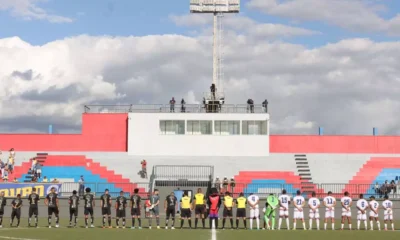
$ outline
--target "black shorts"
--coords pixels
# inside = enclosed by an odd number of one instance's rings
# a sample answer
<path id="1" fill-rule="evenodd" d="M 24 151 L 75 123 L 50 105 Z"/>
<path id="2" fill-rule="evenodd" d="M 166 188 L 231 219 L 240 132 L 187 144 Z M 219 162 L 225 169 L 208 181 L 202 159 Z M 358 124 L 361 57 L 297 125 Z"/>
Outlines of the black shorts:
<path id="1" fill-rule="evenodd" d="M 239 208 L 241 209 L 237 209 L 236 216 L 238 218 L 245 218 L 246 216 L 246 209 L 244 208 Z"/>
<path id="2" fill-rule="evenodd" d="M 168 207 L 166 211 L 166 215 L 167 217 L 171 217 L 174 218 L 175 216 L 175 211 L 176 213 L 175 208 L 176 207 Z"/>
<path id="3" fill-rule="evenodd" d="M 223 213 L 223 217 L 232 217 L 233 216 L 233 212 L 232 207 L 230 210 L 226 208 L 224 208 Z"/>
<path id="4" fill-rule="evenodd" d="M 36 215 L 37 217 L 38 213 L 38 206 L 30 206 L 29 209 L 29 217 L 33 217 L 31 216 Z"/>
<path id="5" fill-rule="evenodd" d="M 181 217 L 184 218 L 191 218 L 191 210 L 189 209 L 182 209 L 181 212 Z"/>
<path id="6" fill-rule="evenodd" d="M 13 209 L 11 214 L 11 218 L 15 217 L 19 219 L 21 216 L 21 209 Z"/>
<path id="7" fill-rule="evenodd" d="M 92 207 L 85 207 L 84 210 L 84 215 L 87 216 L 89 215 L 93 216 L 94 212 Z"/>
<path id="8" fill-rule="evenodd" d="M 54 215 L 58 215 L 59 213 L 59 211 L 57 207 L 49 207 L 48 210 L 48 215 L 51 216 L 54 214 Z"/>
<path id="9" fill-rule="evenodd" d="M 111 215 L 111 207 L 105 207 L 107 208 L 102 208 L 102 215 Z"/>
<path id="10" fill-rule="evenodd" d="M 198 215 L 205 214 L 205 209 L 206 209 L 204 205 L 196 205 L 195 210 L 195 214 Z"/>
<path id="11" fill-rule="evenodd" d="M 119 218 L 125 218 L 126 217 L 126 213 L 125 209 L 123 210 L 117 210 L 116 213 L 116 217 Z"/>
<path id="12" fill-rule="evenodd" d="M 70 211 L 70 215 L 78 216 L 78 208 L 70 208 L 69 213 Z"/>
<path id="13" fill-rule="evenodd" d="M 141 215 L 141 213 L 140 208 L 132 208 L 131 211 L 131 215 L 134 216 L 140 217 Z"/>

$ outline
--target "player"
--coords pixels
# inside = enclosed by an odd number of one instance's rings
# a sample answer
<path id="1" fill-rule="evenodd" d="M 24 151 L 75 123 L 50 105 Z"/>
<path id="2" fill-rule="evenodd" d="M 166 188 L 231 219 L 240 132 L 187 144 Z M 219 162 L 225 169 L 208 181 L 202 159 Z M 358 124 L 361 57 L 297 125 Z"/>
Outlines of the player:
<path id="1" fill-rule="evenodd" d="M 91 228 L 94 228 L 94 211 L 95 203 L 94 196 L 91 192 L 91 188 L 86 188 L 85 191 L 86 192 L 84 196 L 83 195 L 84 205 L 85 203 L 84 207 L 85 223 L 85 227 L 88 228 L 88 220 L 90 214 L 91 220 Z"/>
<path id="2" fill-rule="evenodd" d="M 14 226 L 13 225 L 14 219 L 16 216 L 17 220 L 17 228 L 19 227 L 21 214 L 21 209 L 23 202 L 20 194 L 18 194 L 16 199 L 13 200 L 11 204 L 12 206 L 12 210 L 10 222 L 10 227 Z"/>
<path id="3" fill-rule="evenodd" d="M 361 221 L 365 222 L 364 223 L 365 230 L 369 229 L 368 228 L 367 223 L 367 215 L 368 203 L 364 198 L 363 194 L 360 194 L 359 199 L 356 204 L 357 210 L 358 208 L 357 221 L 357 230 L 360 230 Z"/>
<path id="4" fill-rule="evenodd" d="M 75 228 L 77 224 L 78 212 L 79 200 L 79 196 L 77 196 L 77 192 L 75 189 L 72 193 L 72 196 L 69 197 L 69 206 L 70 218 L 69 227 L 72 227 L 72 219 L 74 216 L 74 226 Z"/>
<path id="5" fill-rule="evenodd" d="M 296 229 L 297 220 L 301 220 L 303 225 L 303 229 L 306 230 L 306 225 L 304 219 L 304 210 L 303 208 L 305 204 L 305 200 L 303 196 L 301 196 L 301 194 L 300 190 L 297 190 L 296 195 L 293 199 L 294 209 L 294 215 L 293 226 L 293 230 L 297 230 Z"/>
<path id="6" fill-rule="evenodd" d="M 149 227 L 150 230 L 152 226 L 152 221 L 153 215 L 156 219 L 157 229 L 160 229 L 159 209 L 159 206 L 160 200 L 158 188 L 157 190 L 156 188 L 150 198 L 151 207 L 150 208 Z"/>
<path id="7" fill-rule="evenodd" d="M 320 201 L 317 197 L 316 199 L 316 193 L 314 192 L 312 192 L 312 196 L 310 199 L 309 198 L 308 205 L 310 209 L 309 216 L 309 230 L 312 230 L 313 219 L 314 220 L 316 221 L 317 229 L 318 230 L 320 230 L 320 215 L 319 213 Z"/>
<path id="8" fill-rule="evenodd" d="M 177 204 L 177 199 L 175 196 L 174 192 L 171 192 L 169 196 L 168 195 L 164 202 L 164 207 L 166 214 L 166 218 L 165 229 L 168 229 L 169 224 L 169 222 L 170 217 L 172 221 L 171 225 L 171 229 L 176 229 L 174 228 L 175 224 L 175 216 Z"/>
<path id="9" fill-rule="evenodd" d="M 126 222 L 126 210 L 127 200 L 125 196 L 123 191 L 120 191 L 120 195 L 121 196 L 117 197 L 115 205 L 116 213 L 116 228 L 119 228 L 120 219 L 122 218 L 122 228 L 125 228 Z"/>
<path id="10" fill-rule="evenodd" d="M 4 207 L 6 206 L 7 202 L 6 197 L 5 199 L 5 194 L 6 193 L 2 192 L 0 194 L 0 228 L 2 228 L 3 219 L 4 211 Z"/>
<path id="11" fill-rule="evenodd" d="M 250 230 L 254 229 L 253 228 L 253 220 L 256 219 L 257 229 L 258 231 L 260 228 L 260 222 L 259 215 L 260 217 L 259 210 L 259 197 L 256 195 L 252 193 L 250 193 L 250 195 L 247 200 L 248 204 L 250 208 Z"/>
<path id="12" fill-rule="evenodd" d="M 270 229 L 274 230 L 275 228 L 275 216 L 276 218 L 275 211 L 276 209 L 279 205 L 279 200 L 273 195 L 275 194 L 270 194 L 267 198 L 266 204 L 266 208 L 264 216 L 264 220 L 267 226 L 267 229 L 270 230 Z M 271 226 L 269 224 L 269 220 L 271 219 L 272 225 L 272 229 Z"/>
<path id="13" fill-rule="evenodd" d="M 379 219 L 379 203 L 376 201 L 374 196 L 372 196 L 371 195 L 369 204 L 370 210 L 370 230 L 373 230 L 373 220 L 375 220 L 376 224 L 377 224 L 379 232 L 381 229 Z"/>
<path id="14" fill-rule="evenodd" d="M 343 230 L 345 221 L 347 219 L 350 231 L 352 229 L 351 218 L 351 213 L 352 199 L 349 197 L 349 193 L 347 191 L 344 193 L 344 197 L 341 198 L 342 211 L 342 215 L 341 230 Z"/>
<path id="15" fill-rule="evenodd" d="M 185 190 L 183 196 L 180 201 L 181 209 L 181 229 L 183 228 L 184 220 L 188 220 L 189 227 L 192 228 L 191 221 L 192 202 L 191 198 L 189 197 L 188 196 L 188 192 L 186 191 Z"/>
<path id="16" fill-rule="evenodd" d="M 201 218 L 203 229 L 205 229 L 205 212 L 206 208 L 205 203 L 205 196 L 202 192 L 202 189 L 198 187 L 197 194 L 195 194 L 193 203 L 195 211 L 195 228 L 197 228 L 198 222 L 199 219 Z"/>
<path id="17" fill-rule="evenodd" d="M 382 204 L 384 211 L 384 227 L 386 232 L 387 230 L 387 222 L 390 221 L 392 229 L 392 231 L 394 231 L 393 214 L 393 202 L 389 200 L 389 198 L 386 194 L 384 197 L 384 201 Z"/>
<path id="18" fill-rule="evenodd" d="M 134 192 L 130 199 L 131 212 L 132 220 L 132 225 L 131 229 L 135 229 L 135 220 L 138 219 L 138 228 L 141 229 L 141 210 L 141 198 L 138 193 L 139 193 L 139 189 L 135 188 L 137 189 L 134 189 Z"/>
<path id="19" fill-rule="evenodd" d="M 278 230 L 282 229 L 281 228 L 282 220 L 283 218 L 287 220 L 286 221 L 287 229 L 290 230 L 289 219 L 289 207 L 291 200 L 291 198 L 288 194 L 287 196 L 287 192 L 284 188 L 282 191 L 282 195 L 278 197 L 280 207 L 279 211 L 279 215 Z"/>
<path id="20" fill-rule="evenodd" d="M 239 221 L 240 217 L 242 219 L 244 224 L 244 228 L 247 229 L 246 212 L 247 199 L 245 198 L 243 193 L 240 193 L 238 198 L 235 200 L 236 208 L 237 206 L 236 213 L 236 229 L 240 228 L 239 227 Z"/>
<path id="21" fill-rule="evenodd" d="M 234 229 L 233 220 L 233 212 L 234 202 L 229 192 L 226 192 L 223 201 L 224 208 L 223 213 L 223 224 L 222 229 L 226 229 L 225 228 L 226 219 L 229 218 L 230 222 L 231 229 Z"/>
<path id="22" fill-rule="evenodd" d="M 207 201 L 209 208 L 209 225 L 210 229 L 214 228 L 218 229 L 218 220 L 219 216 L 218 215 L 221 204 L 221 198 L 218 193 L 218 190 L 215 188 L 214 187 L 211 191 L 212 194 L 208 197 L 208 201 Z"/>
<path id="23" fill-rule="evenodd" d="M 52 187 L 50 192 L 46 197 L 45 201 L 45 205 L 48 206 L 48 222 L 49 226 L 47 227 L 51 228 L 52 226 L 52 216 L 54 213 L 55 217 L 56 223 L 56 228 L 60 227 L 59 226 L 59 203 L 58 194 L 56 193 L 56 189 L 53 187 Z"/>
<path id="24" fill-rule="evenodd" d="M 38 225 L 38 208 L 39 196 L 36 192 L 36 188 L 32 188 L 32 192 L 31 193 L 28 197 L 29 206 L 29 210 L 28 227 L 31 227 L 31 219 L 34 214 L 35 222 L 35 226 L 37 229 Z"/>
<path id="25" fill-rule="evenodd" d="M 327 225 L 329 220 L 331 221 L 332 229 L 333 230 L 335 230 L 335 213 L 336 199 L 332 196 L 332 192 L 330 191 L 329 191 L 327 196 L 324 198 L 323 203 L 326 209 L 325 216 L 324 226 L 324 230 L 327 230 Z"/>
<path id="26" fill-rule="evenodd" d="M 100 197 L 101 201 L 102 214 L 103 218 L 103 228 L 105 228 L 106 220 L 107 218 L 108 222 L 108 228 L 112 228 L 111 221 L 111 210 L 112 200 L 108 189 L 106 189 L 104 194 Z"/>

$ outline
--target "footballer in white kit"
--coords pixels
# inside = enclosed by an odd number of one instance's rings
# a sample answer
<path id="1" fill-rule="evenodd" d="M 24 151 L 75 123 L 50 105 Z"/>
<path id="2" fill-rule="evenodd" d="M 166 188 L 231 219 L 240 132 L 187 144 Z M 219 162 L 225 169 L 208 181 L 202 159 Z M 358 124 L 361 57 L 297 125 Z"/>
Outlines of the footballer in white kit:
<path id="1" fill-rule="evenodd" d="M 312 230 L 312 221 L 314 220 L 316 221 L 317 229 L 318 231 L 319 229 L 319 220 L 320 216 L 319 213 L 320 201 L 317 197 L 316 199 L 316 194 L 317 193 L 313 192 L 311 197 L 308 202 L 308 205 L 310 209 L 309 216 L 309 230 Z"/>
<path id="2" fill-rule="evenodd" d="M 290 229 L 289 222 L 289 207 L 291 200 L 291 198 L 288 194 L 287 196 L 287 191 L 284 189 L 283 188 L 282 195 L 280 195 L 278 199 L 280 208 L 279 209 L 279 215 L 278 230 L 280 230 L 282 222 L 282 218 L 285 218 L 286 220 L 287 227 L 288 231 Z"/>
<path id="3" fill-rule="evenodd" d="M 294 209 L 294 218 L 293 227 L 294 231 L 296 228 L 296 224 L 297 220 L 301 219 L 302 221 L 304 230 L 306 230 L 306 228 L 304 220 L 304 212 L 303 208 L 305 204 L 305 200 L 303 196 L 301 196 L 301 193 L 298 189 L 297 194 L 293 199 Z"/>
<path id="4" fill-rule="evenodd" d="M 392 229 L 394 232 L 393 214 L 393 202 L 389 200 L 388 196 L 386 195 L 384 198 L 384 202 L 382 204 L 384 211 L 384 226 L 386 231 L 387 229 L 387 222 L 390 221 Z"/>
<path id="5" fill-rule="evenodd" d="M 377 224 L 378 228 L 378 230 L 381 230 L 380 226 L 379 217 L 379 203 L 376 201 L 374 196 L 372 196 L 371 195 L 369 204 L 370 212 L 370 230 L 373 230 L 373 221 L 374 219 Z"/>
<path id="6" fill-rule="evenodd" d="M 253 224 L 253 220 L 256 219 L 257 225 L 257 229 L 261 228 L 260 227 L 259 221 L 260 223 L 259 215 L 260 217 L 259 210 L 259 197 L 256 195 L 252 193 L 251 193 L 247 200 L 248 204 L 250 208 L 250 231 L 252 228 Z"/>
<path id="7" fill-rule="evenodd" d="M 341 228 L 343 231 L 345 219 L 347 218 L 350 231 L 351 229 L 351 212 L 352 200 L 349 196 L 349 194 L 347 191 L 344 193 L 344 197 L 341 198 L 342 212 L 342 219 Z"/>
<path id="8" fill-rule="evenodd" d="M 363 194 L 360 194 L 359 199 L 356 204 L 357 210 L 358 210 L 357 215 L 357 227 L 358 231 L 360 229 L 361 221 L 364 221 L 364 226 L 366 230 L 367 228 L 367 210 L 369 206 L 368 202 L 365 200 Z"/>
<path id="9" fill-rule="evenodd" d="M 325 215 L 325 219 L 324 228 L 326 231 L 327 227 L 328 221 L 330 218 L 332 226 L 332 230 L 334 230 L 335 214 L 336 199 L 332 196 L 331 197 L 332 193 L 333 192 L 329 191 L 327 196 L 324 198 L 323 202 L 326 209 Z"/>

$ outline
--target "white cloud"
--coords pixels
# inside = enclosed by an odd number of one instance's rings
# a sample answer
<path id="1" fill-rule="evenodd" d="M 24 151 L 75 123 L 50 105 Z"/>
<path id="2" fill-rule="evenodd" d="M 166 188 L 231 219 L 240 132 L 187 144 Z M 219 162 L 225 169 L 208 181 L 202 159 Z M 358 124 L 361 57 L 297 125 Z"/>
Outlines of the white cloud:
<path id="1" fill-rule="evenodd" d="M 133 103 L 166 104 L 172 96 L 179 100 L 183 97 L 188 104 L 201 101 L 204 92 L 208 90 L 211 82 L 212 69 L 210 36 L 190 37 L 174 35 L 135 37 L 95 37 L 82 35 L 35 46 L 16 38 L 0 39 L 0 81 L 3 85 L 0 89 L 0 125 L 9 127 L 8 131 L 20 131 L 24 129 L 42 129 L 46 132 L 49 123 L 64 131 L 79 130 L 79 123 L 84 104 L 128 104 Z M 345 134 L 350 133 L 371 134 L 373 127 L 378 127 L 380 133 L 400 133 L 400 124 L 397 120 L 400 113 L 400 77 L 400 42 L 376 42 L 366 39 L 348 39 L 309 50 L 302 45 L 279 42 L 268 42 L 248 34 L 230 34 L 226 40 L 227 50 L 225 54 L 225 84 L 227 104 L 243 104 L 250 97 L 260 104 L 267 97 L 271 115 L 272 133 L 317 133 L 317 126 L 323 126 L 326 134 Z"/>
<path id="2" fill-rule="evenodd" d="M 284 0 L 252 0 L 246 5 L 250 8 L 264 12 L 270 15 L 284 17 L 299 21 L 320 21 L 347 29 L 362 32 L 385 32 L 390 35 L 400 35 L 400 17 L 396 17 L 388 21 L 379 15 L 386 10 L 386 6 L 380 1 L 352 0 Z"/>
<path id="3" fill-rule="evenodd" d="M 68 23 L 73 22 L 73 19 L 67 17 L 56 15 L 51 14 L 42 8 L 38 7 L 37 3 L 41 2 L 45 2 L 48 0 L 0 0 L 0 10 L 5 11 L 11 11 L 13 16 L 22 18 L 26 20 L 45 20 L 54 23 Z"/>

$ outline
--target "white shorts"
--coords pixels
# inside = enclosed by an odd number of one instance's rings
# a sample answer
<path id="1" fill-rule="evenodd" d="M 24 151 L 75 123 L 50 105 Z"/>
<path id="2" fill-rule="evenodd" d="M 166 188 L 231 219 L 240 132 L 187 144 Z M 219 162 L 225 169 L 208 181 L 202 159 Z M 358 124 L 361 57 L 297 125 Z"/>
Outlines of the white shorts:
<path id="1" fill-rule="evenodd" d="M 357 216 L 357 220 L 367 220 L 367 215 L 365 212 L 364 214 L 360 212 L 362 211 L 358 211 Z"/>
<path id="2" fill-rule="evenodd" d="M 393 211 L 391 210 L 392 211 L 385 210 L 384 213 L 384 220 L 393 220 Z"/>
<path id="3" fill-rule="evenodd" d="M 375 212 L 371 211 L 370 210 L 369 216 L 374 218 L 378 218 L 379 216 L 378 212 L 376 215 Z"/>
<path id="4" fill-rule="evenodd" d="M 279 216 L 281 217 L 284 216 L 288 217 L 289 215 L 289 211 L 288 210 L 284 210 L 284 208 L 280 208 L 279 212 Z"/>
<path id="5" fill-rule="evenodd" d="M 348 211 L 344 209 L 342 211 L 342 216 L 345 217 L 351 217 L 352 213 L 351 215 L 351 211 Z"/>
<path id="6" fill-rule="evenodd" d="M 294 219 L 304 219 L 304 212 L 294 211 Z"/>
<path id="7" fill-rule="evenodd" d="M 310 210 L 309 217 L 311 219 L 319 219 L 320 217 L 319 211 L 317 208 L 316 212 Z"/>
<path id="8" fill-rule="evenodd" d="M 325 216 L 325 218 L 335 218 L 335 211 L 333 210 L 326 209 Z"/>
<path id="9" fill-rule="evenodd" d="M 257 218 L 259 217 L 259 209 L 257 208 L 255 209 L 250 209 L 250 219 Z"/>

